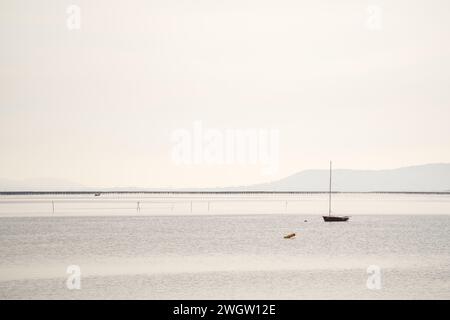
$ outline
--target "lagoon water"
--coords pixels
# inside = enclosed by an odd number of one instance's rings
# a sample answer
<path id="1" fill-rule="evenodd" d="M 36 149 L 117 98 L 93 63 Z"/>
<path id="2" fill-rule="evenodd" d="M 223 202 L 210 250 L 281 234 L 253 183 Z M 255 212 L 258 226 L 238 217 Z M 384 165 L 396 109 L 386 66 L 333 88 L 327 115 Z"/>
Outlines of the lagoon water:
<path id="1" fill-rule="evenodd" d="M 418 195 L 342 194 L 333 196 L 335 210 L 339 213 L 353 215 L 348 223 L 323 223 L 320 214 L 327 211 L 327 197 L 323 194 L 304 195 L 186 196 L 104 195 L 97 197 L 89 196 L 2 196 L 0 200 L 0 299 L 7 299 L 450 299 L 450 197 L 446 195 Z M 69 276 L 66 269 L 72 265 L 79 266 L 81 273 L 81 289 L 68 289 L 66 282 Z M 368 269 L 380 268 L 380 289 L 368 289 L 367 281 L 375 276 L 368 273 Z M 283 239 L 283 234 L 297 232 L 296 239 Z"/>

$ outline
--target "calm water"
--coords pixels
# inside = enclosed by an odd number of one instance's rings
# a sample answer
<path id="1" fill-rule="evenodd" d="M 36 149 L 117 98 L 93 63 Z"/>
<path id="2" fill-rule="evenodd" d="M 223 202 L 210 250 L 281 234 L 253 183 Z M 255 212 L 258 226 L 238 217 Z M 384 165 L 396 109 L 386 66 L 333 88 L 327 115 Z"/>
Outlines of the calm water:
<path id="1" fill-rule="evenodd" d="M 402 215 L 391 215 L 381 210 L 382 215 L 354 215 L 349 223 L 324 223 L 319 215 L 296 214 L 222 215 L 149 215 L 98 215 L 67 216 L 0 217 L 0 298 L 101 299 L 107 298 L 168 299 L 304 299 L 314 298 L 335 299 L 345 298 L 360 299 L 450 299 L 450 215 L 433 215 L 433 210 L 427 215 L 406 215 L 401 208 Z M 78 265 L 81 269 L 81 290 L 69 290 L 66 286 L 68 265 Z M 381 290 L 369 290 L 366 285 L 369 265 L 381 267 Z M 283 235 L 295 231 L 298 237 L 291 240 L 283 239 Z M 429 198 L 429 210 L 436 208 L 436 198 Z M 404 206 L 410 205 L 414 209 L 414 201 L 406 202 Z"/>

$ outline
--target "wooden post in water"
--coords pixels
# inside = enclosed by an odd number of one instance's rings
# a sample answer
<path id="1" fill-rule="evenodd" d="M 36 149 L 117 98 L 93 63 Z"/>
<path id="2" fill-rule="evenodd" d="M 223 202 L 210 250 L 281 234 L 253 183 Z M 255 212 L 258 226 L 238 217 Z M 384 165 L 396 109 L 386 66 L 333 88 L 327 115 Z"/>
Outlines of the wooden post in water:
<path id="1" fill-rule="evenodd" d="M 287 199 L 285 202 L 285 213 L 287 213 L 288 203 Z"/>
<path id="2" fill-rule="evenodd" d="M 138 200 L 137 204 L 137 208 L 135 209 L 137 209 L 137 213 L 141 212 L 140 211 L 140 203 Z"/>
<path id="3" fill-rule="evenodd" d="M 54 215 L 55 211 L 54 201 L 52 201 L 52 215 Z"/>

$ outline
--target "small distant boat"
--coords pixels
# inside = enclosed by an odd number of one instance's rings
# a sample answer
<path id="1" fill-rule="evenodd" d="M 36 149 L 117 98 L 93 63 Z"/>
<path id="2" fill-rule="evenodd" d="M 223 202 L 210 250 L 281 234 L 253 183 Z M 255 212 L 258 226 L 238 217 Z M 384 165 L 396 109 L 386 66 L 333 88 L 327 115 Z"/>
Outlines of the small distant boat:
<path id="1" fill-rule="evenodd" d="M 348 220 L 349 220 L 349 216 L 323 216 L 324 221 L 327 222 L 344 222 Z"/>
<path id="2" fill-rule="evenodd" d="M 329 212 L 328 216 L 323 216 L 324 221 L 327 222 L 343 222 L 348 221 L 350 217 L 349 216 L 345 216 L 331 215 L 331 189 L 332 167 L 332 163 L 330 160 L 330 175 L 329 194 Z"/>
<path id="3" fill-rule="evenodd" d="M 101 195 L 101 193 L 95 193 L 94 196 L 96 196 L 96 197 Z"/>
<path id="4" fill-rule="evenodd" d="M 289 234 L 283 237 L 286 239 L 290 239 L 295 237 L 297 235 L 294 233 L 290 233 L 292 234 Z"/>

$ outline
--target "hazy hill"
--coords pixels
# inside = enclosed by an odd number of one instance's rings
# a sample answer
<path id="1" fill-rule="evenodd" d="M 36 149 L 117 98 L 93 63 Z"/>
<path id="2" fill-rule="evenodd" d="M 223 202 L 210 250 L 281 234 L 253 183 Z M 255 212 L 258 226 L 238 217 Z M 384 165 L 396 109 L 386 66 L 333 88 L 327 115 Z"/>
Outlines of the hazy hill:
<path id="1" fill-rule="evenodd" d="M 360 170 L 338 169 L 333 169 L 333 181 L 332 185 L 334 191 L 416 191 L 430 192 L 437 191 L 446 191 L 450 190 L 450 164 L 445 164 L 430 164 L 406 167 L 389 170 Z M 329 170 L 305 170 L 274 182 L 244 187 L 246 190 L 297 191 L 327 191 L 329 184 Z"/>
<path id="2" fill-rule="evenodd" d="M 80 184 L 75 183 L 70 181 L 59 179 L 54 179 L 46 178 L 44 179 L 34 179 L 16 180 L 0 179 L 0 192 L 3 191 L 82 191 L 88 189 Z"/>
<path id="3" fill-rule="evenodd" d="M 333 191 L 362 192 L 378 191 L 385 192 L 445 192 L 450 190 L 450 164 L 430 164 L 406 167 L 389 170 L 365 170 L 333 169 Z M 329 170 L 305 170 L 279 180 L 268 183 L 244 186 L 217 188 L 173 189 L 171 191 L 327 191 L 329 183 Z M 0 180 L 0 191 L 127 191 L 134 192 L 145 191 L 164 191 L 164 189 L 152 188 L 102 188 L 88 187 L 68 181 L 55 179 L 35 179 L 22 181 Z"/>

